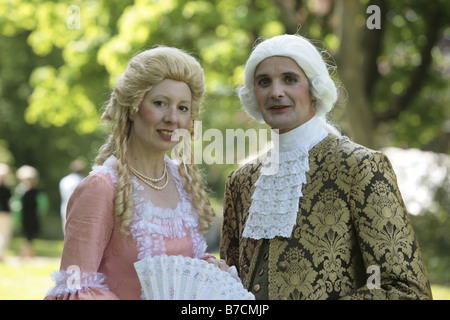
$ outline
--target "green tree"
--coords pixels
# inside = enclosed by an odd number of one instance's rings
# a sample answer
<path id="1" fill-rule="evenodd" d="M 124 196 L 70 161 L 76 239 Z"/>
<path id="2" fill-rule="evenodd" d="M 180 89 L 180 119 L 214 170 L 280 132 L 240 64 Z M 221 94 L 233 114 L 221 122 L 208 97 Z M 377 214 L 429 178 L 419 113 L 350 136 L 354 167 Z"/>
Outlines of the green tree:
<path id="1" fill-rule="evenodd" d="M 179 47 L 192 53 L 204 65 L 207 94 L 202 115 L 203 129 L 216 128 L 224 132 L 228 129 L 265 127 L 254 122 L 242 111 L 234 89 L 243 82 L 244 64 L 257 38 L 297 32 L 309 38 L 320 40 L 337 62 L 336 78 L 340 79 L 346 89 L 343 102 L 338 105 L 333 117 L 343 130 L 356 141 L 375 148 L 390 145 L 425 148 L 448 153 L 449 138 L 448 121 L 450 114 L 447 102 L 450 98 L 448 62 L 450 2 L 438 0 L 431 5 L 426 0 L 380 1 L 308 0 L 213 0 L 209 1 L 167 0 L 162 1 L 138 0 L 74 0 L 69 3 L 56 0 L 9 0 L 0 2 L 0 148 L 7 148 L 12 157 L 9 163 L 16 167 L 26 163 L 37 167 L 41 174 L 42 186 L 49 191 L 53 212 L 59 207 L 58 181 L 66 172 L 71 159 L 81 156 L 91 160 L 106 134 L 99 121 L 103 106 L 113 86 L 132 55 L 143 49 L 159 44 Z M 237 165 L 212 165 L 203 167 L 214 196 L 221 201 L 225 176 Z M 367 29 L 366 22 L 370 15 L 366 10 L 372 3 L 380 8 L 380 29 Z"/>
<path id="2" fill-rule="evenodd" d="M 449 78 L 448 67 L 448 35 L 450 31 L 450 3 L 446 1 L 435 1 L 432 6 L 428 1 L 420 0 L 392 1 L 388 0 L 358 1 L 332 0 L 310 1 L 294 1 L 276 0 L 275 2 L 283 14 L 282 18 L 289 33 L 295 32 L 298 25 L 301 24 L 300 32 L 305 35 L 324 40 L 334 54 L 340 79 L 346 89 L 345 96 L 345 107 L 338 111 L 336 117 L 344 130 L 348 134 L 356 141 L 368 146 L 376 148 L 388 144 L 422 148 L 433 148 L 438 152 L 448 152 L 449 139 L 448 120 L 450 116 L 448 82 Z M 366 24 L 367 20 L 376 13 L 366 11 L 372 5 L 378 6 L 380 15 L 373 17 L 379 20 L 379 28 L 370 29 Z M 436 144 L 436 139 L 445 140 Z"/>

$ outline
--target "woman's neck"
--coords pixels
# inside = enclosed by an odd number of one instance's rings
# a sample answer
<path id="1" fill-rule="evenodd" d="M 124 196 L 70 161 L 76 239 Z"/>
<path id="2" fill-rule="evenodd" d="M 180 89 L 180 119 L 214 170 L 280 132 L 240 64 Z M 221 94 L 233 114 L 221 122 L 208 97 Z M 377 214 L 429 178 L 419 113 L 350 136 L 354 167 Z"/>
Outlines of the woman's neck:
<path id="1" fill-rule="evenodd" d="M 127 157 L 128 165 L 146 176 L 151 177 L 160 177 L 164 170 L 164 162 L 165 152 L 159 152 L 158 153 L 152 152 L 138 152 L 134 150 L 129 148 L 127 153 Z"/>

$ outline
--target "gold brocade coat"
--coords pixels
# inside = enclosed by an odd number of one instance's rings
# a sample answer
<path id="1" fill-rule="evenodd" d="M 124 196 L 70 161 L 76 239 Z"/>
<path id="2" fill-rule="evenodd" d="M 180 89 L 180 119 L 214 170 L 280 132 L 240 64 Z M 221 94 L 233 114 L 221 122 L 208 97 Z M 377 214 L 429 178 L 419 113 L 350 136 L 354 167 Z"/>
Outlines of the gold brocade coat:
<path id="1" fill-rule="evenodd" d="M 391 164 L 385 155 L 356 144 L 345 138 L 329 135 L 309 152 L 309 171 L 306 175 L 307 183 L 303 185 L 296 225 L 290 238 L 275 237 L 269 240 L 254 240 L 242 236 L 261 166 L 261 162 L 248 164 L 231 173 L 227 179 L 224 203 L 224 219 L 221 238 L 220 255 L 230 265 L 235 265 L 246 288 L 253 292 L 255 277 L 266 274 L 265 281 L 255 286 L 266 286 L 267 299 L 337 299 L 341 298 L 360 299 L 431 299 L 430 285 L 419 247 L 397 184 Z M 375 273 L 369 266 L 375 266 L 379 271 L 379 283 L 367 280 Z M 263 269 L 260 265 L 263 256 L 267 261 Z"/>

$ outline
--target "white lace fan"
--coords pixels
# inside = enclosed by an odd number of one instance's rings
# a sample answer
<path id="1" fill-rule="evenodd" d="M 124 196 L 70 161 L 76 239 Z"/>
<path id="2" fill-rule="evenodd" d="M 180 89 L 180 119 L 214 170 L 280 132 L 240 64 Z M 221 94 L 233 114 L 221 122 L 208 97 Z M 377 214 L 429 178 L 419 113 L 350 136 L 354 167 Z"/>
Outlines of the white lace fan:
<path id="1" fill-rule="evenodd" d="M 203 260 L 181 256 L 173 256 L 161 255 L 159 256 L 149 257 L 135 263 L 133 263 L 137 273 L 146 298 L 149 300 L 255 300 L 254 295 L 245 290 L 241 282 L 226 272 Z"/>

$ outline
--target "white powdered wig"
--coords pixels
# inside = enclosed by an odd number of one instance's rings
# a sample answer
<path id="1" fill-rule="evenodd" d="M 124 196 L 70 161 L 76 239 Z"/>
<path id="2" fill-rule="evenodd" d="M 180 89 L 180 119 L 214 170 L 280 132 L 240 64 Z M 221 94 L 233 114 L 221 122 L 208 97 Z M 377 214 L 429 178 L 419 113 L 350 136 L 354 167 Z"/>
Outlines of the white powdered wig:
<path id="1" fill-rule="evenodd" d="M 331 78 L 326 63 L 321 54 L 313 44 L 305 38 L 299 35 L 290 35 L 286 34 L 273 37 L 262 42 L 255 46 L 245 66 L 244 82 L 244 86 L 237 89 L 237 93 L 239 97 L 244 110 L 258 122 L 264 123 L 264 119 L 259 111 L 255 95 L 254 77 L 256 68 L 264 59 L 274 56 L 288 57 L 295 61 L 305 74 L 309 80 L 311 93 L 316 100 L 315 109 L 316 115 L 324 124 L 327 131 L 334 134 L 340 135 L 339 131 L 332 125 L 326 122 L 326 115 L 334 106 L 338 97 L 338 90 L 334 82 Z"/>

